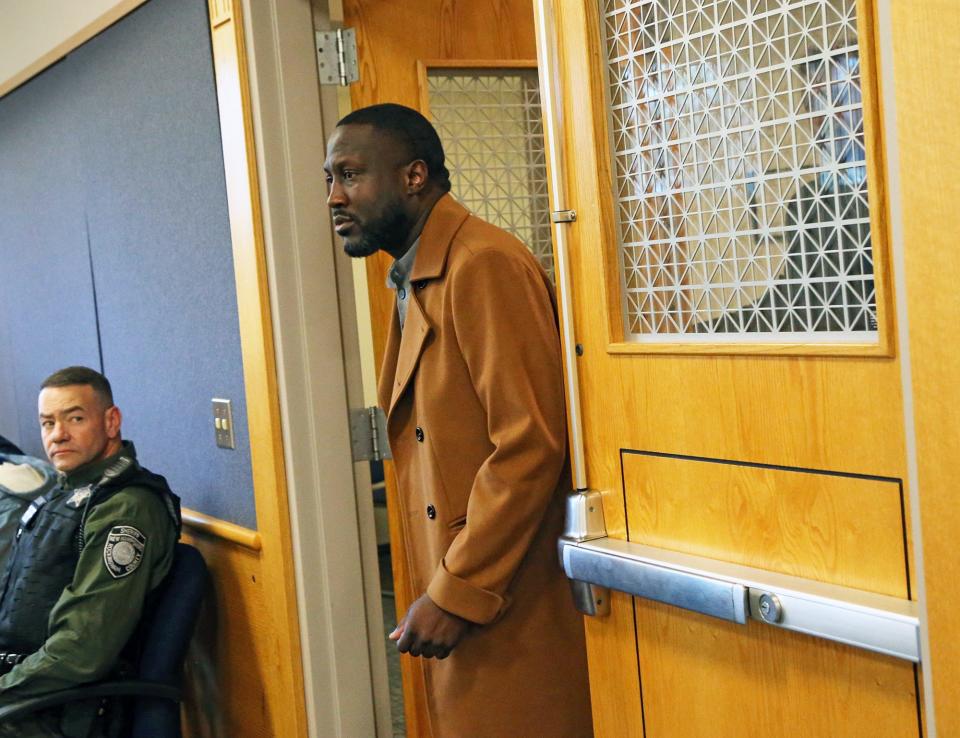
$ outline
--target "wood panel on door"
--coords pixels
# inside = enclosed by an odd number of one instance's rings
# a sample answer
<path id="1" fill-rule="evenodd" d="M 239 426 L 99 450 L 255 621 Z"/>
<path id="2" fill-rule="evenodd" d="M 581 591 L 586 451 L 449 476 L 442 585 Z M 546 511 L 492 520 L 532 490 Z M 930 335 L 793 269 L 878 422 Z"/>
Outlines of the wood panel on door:
<path id="1" fill-rule="evenodd" d="M 911 556 L 903 483 L 906 476 L 900 370 L 896 357 L 885 230 L 885 195 L 871 2 L 862 2 L 835 23 L 825 3 L 798 2 L 551 2 L 557 21 L 569 203 L 579 216 L 569 227 L 573 295 L 587 479 L 603 496 L 608 534 L 617 538 L 910 599 Z M 915 665 L 752 622 L 737 626 L 679 609 L 614 593 L 609 616 L 586 618 L 596 736 L 666 738 L 789 735 L 811 738 L 922 735 Z M 862 128 L 848 132 L 861 151 L 852 158 L 815 167 L 815 178 L 797 185 L 778 221 L 757 225 L 759 186 L 792 173 L 786 165 L 753 172 L 729 152 L 738 146 L 750 155 L 749 136 L 765 124 L 761 116 L 741 120 L 734 104 L 705 95 L 725 133 L 686 162 L 681 152 L 703 132 L 691 114 L 691 95 L 725 84 L 744 96 L 769 69 L 760 65 L 771 46 L 785 54 L 765 64 L 787 68 L 792 81 L 823 73 L 818 89 L 829 96 L 846 69 L 855 73 L 862 96 Z M 756 242 L 779 228 L 792 248 L 802 230 L 818 254 L 842 252 L 830 237 L 857 239 L 873 271 L 858 284 L 873 284 L 859 308 L 843 303 L 847 324 L 832 333 L 814 320 L 806 329 L 784 330 L 792 318 L 767 331 L 720 334 L 724 319 L 749 323 L 736 310 L 759 313 L 762 296 L 783 274 L 757 278 L 753 293 L 744 286 L 763 257 L 774 271 L 789 266 L 789 249 L 763 256 Z M 708 243 L 720 229 L 684 198 L 699 184 L 683 185 L 655 155 L 649 136 L 663 135 L 660 154 L 677 157 L 682 176 L 703 172 L 703 159 L 718 151 L 729 158 L 729 177 L 711 187 L 741 187 L 746 236 L 714 258 L 744 261 L 719 303 L 691 296 L 686 263 L 666 263 L 658 239 L 689 261 L 711 260 Z M 856 212 L 835 193 L 831 227 L 846 217 L 872 232 L 826 236 L 822 222 L 807 228 L 824 194 L 806 195 L 840 170 L 846 187 L 869 187 L 869 212 Z M 675 279 L 674 306 L 665 304 L 663 321 L 685 325 L 676 335 L 653 335 L 662 324 L 624 321 L 624 306 L 642 314 L 640 280 L 646 268 L 653 293 Z M 819 21 L 859 35 L 859 46 L 815 45 L 826 31 L 793 45 L 793 34 Z M 617 202 L 632 197 L 644 207 L 655 201 L 658 234 L 627 232 L 623 217 L 643 218 Z M 714 71 L 679 43 L 706 38 L 696 54 L 726 47 L 742 57 L 742 73 L 720 61 Z M 809 129 L 809 150 L 822 146 L 824 112 L 812 110 L 810 89 L 799 116 Z M 629 237 L 652 245 L 626 278 L 619 271 L 632 256 L 622 245 Z M 607 72 L 609 60 L 641 49 L 648 43 L 653 55 Z M 634 180 L 628 175 L 630 147 L 620 161 L 611 152 L 636 133 Z M 715 212 L 736 195 L 710 192 L 703 199 Z M 791 70 L 792 54 L 807 54 L 822 66 Z M 608 108 L 615 102 L 632 132 L 615 130 Z M 756 155 L 765 168 L 778 152 L 758 144 Z M 689 317 L 701 302 L 711 310 L 698 326 Z M 861 109 L 848 88 L 844 113 Z M 662 94 L 645 124 L 643 105 Z M 830 281 L 812 265 L 803 278 Z M 827 313 L 836 306 L 832 294 L 819 305 Z M 795 134 L 776 145 L 800 148 Z M 797 111 L 773 126 L 794 125 Z M 853 317 L 855 309 L 870 309 L 870 319 Z M 747 296 L 739 303 L 729 297 L 736 289 Z M 608 89 L 635 75 L 619 92 Z M 774 39 L 783 23 L 783 49 Z M 617 36 L 608 54 L 605 35 Z M 783 315 L 768 304 L 766 317 Z"/>
<path id="2" fill-rule="evenodd" d="M 357 30 L 360 80 L 351 87 L 351 103 L 354 109 L 375 103 L 394 102 L 416 108 L 420 107 L 418 64 L 426 61 L 460 60 L 509 62 L 530 60 L 536 56 L 532 6 L 524 0 L 456 0 L 411 0 L 402 3 L 371 0 L 343 0 L 345 24 Z M 379 370 L 394 304 L 394 294 L 384 286 L 391 259 L 382 253 L 366 259 L 375 360 Z M 386 466 L 387 496 L 397 614 L 402 615 L 410 603 L 422 593 L 411 591 L 397 507 L 393 502 L 396 494 L 396 483 L 392 463 Z M 417 660 L 401 656 L 407 735 L 412 736 L 429 736 L 423 678 Z"/>

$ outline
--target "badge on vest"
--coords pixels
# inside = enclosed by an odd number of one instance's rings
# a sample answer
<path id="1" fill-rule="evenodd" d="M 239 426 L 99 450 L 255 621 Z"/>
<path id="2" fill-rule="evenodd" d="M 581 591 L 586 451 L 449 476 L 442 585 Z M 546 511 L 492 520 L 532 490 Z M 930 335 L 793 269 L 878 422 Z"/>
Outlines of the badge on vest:
<path id="1" fill-rule="evenodd" d="M 104 562 L 109 572 L 113 578 L 118 579 L 133 573 L 139 566 L 142 560 L 146 542 L 146 538 L 137 528 L 130 526 L 115 526 L 110 530 L 103 554 Z"/>
<path id="2" fill-rule="evenodd" d="M 92 485 L 77 488 L 66 502 L 67 506 L 73 509 L 78 509 L 90 498 L 92 491 Z"/>

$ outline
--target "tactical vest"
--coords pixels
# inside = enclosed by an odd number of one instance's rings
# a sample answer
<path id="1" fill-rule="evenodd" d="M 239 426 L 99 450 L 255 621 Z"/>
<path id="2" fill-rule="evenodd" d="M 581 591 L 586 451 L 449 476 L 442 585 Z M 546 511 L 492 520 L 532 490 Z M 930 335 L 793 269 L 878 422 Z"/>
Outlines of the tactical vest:
<path id="1" fill-rule="evenodd" d="M 21 516 L 35 498 L 49 493 L 57 484 L 57 473 L 51 465 L 39 459 L 25 455 L 0 453 L 0 478 L 3 477 L 4 464 L 28 465 L 38 472 L 42 480 L 34 489 L 27 491 L 13 491 L 0 482 L 0 572 L 4 568 L 14 540 Z"/>
<path id="2" fill-rule="evenodd" d="M 39 649 L 47 639 L 49 614 L 65 588 L 72 582 L 84 541 L 84 524 L 92 508 L 123 489 L 134 486 L 148 489 L 162 497 L 179 531 L 179 499 L 171 491 L 164 478 L 140 467 L 134 456 L 121 453 L 99 481 L 88 488 L 65 490 L 59 484 L 31 501 L 22 503 L 22 511 L 16 522 L 12 547 L 0 577 L 0 654 L 10 654 L 10 664 Z"/>

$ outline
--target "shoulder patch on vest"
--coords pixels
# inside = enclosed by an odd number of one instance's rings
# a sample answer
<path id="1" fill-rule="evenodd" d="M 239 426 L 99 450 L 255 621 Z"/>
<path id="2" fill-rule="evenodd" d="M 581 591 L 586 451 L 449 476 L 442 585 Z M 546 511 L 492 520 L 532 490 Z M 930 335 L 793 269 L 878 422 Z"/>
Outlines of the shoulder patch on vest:
<path id="1" fill-rule="evenodd" d="M 139 566 L 142 560 L 147 538 L 137 528 L 130 526 L 115 526 L 110 530 L 103 552 L 103 557 L 106 567 L 113 578 L 118 579 L 133 573 Z"/>

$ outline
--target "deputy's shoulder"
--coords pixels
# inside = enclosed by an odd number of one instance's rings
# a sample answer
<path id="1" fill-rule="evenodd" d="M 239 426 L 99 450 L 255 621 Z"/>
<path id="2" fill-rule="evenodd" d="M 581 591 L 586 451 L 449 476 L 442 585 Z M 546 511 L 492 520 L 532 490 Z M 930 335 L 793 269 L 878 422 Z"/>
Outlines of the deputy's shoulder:
<path id="1" fill-rule="evenodd" d="M 174 526 L 165 504 L 158 493 L 146 487 L 131 484 L 116 491 L 102 501 L 94 504 L 87 518 L 88 524 L 104 523 L 114 520 L 140 521 L 159 527 Z"/>

